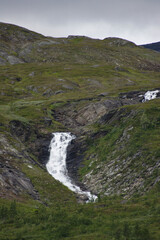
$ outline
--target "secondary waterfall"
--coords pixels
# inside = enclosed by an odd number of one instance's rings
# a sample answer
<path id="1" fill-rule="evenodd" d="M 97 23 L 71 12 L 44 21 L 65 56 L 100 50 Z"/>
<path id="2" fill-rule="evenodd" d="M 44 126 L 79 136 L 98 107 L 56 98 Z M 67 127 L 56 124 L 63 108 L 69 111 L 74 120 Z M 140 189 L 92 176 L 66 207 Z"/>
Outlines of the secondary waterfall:
<path id="1" fill-rule="evenodd" d="M 70 133 L 64 132 L 56 132 L 58 133 L 53 133 L 53 137 L 50 144 L 50 155 L 48 163 L 46 165 L 47 170 L 55 179 L 60 181 L 63 184 L 76 193 L 81 195 L 85 195 L 88 199 L 88 201 L 95 201 L 97 198 L 98 197 L 92 194 L 88 191 L 82 191 L 79 186 L 76 186 L 68 175 L 67 167 L 66 166 L 67 148 L 70 143 L 73 140 L 71 139 L 75 139 L 75 136 Z"/>
<path id="2" fill-rule="evenodd" d="M 153 91 L 147 91 L 144 96 L 144 100 L 141 102 L 145 102 L 156 98 L 158 93 L 160 92 L 160 90 L 157 90 Z"/>

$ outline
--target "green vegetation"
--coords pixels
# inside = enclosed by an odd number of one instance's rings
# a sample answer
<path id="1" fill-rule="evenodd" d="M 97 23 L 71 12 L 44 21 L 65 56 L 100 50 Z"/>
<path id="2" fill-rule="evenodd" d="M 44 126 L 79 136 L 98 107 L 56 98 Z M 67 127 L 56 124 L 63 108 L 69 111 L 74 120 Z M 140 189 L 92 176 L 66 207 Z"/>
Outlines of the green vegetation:
<path id="1" fill-rule="evenodd" d="M 124 92 L 134 90 L 146 90 L 155 88 L 159 86 L 159 73 L 150 72 L 142 73 L 139 71 L 126 68 L 125 70 L 116 72 L 113 66 L 103 65 L 94 69 L 91 65 L 72 65 L 71 69 L 68 69 L 66 65 L 62 67 L 60 64 L 45 64 L 41 65 L 31 64 L 19 64 L 21 65 L 7 66 L 0 67 L 0 76 L 1 80 L 0 85 L 1 92 L 0 99 L 0 103 L 1 115 L 5 116 L 7 120 L 22 118 L 27 120 L 34 120 L 36 121 L 44 116 L 44 109 L 50 107 L 50 104 L 57 103 L 58 101 L 62 102 L 71 101 L 84 98 L 95 98 L 101 93 L 106 91 L 109 96 L 117 96 L 120 92 Z M 29 74 L 34 72 L 34 76 L 30 78 Z"/>
<path id="2" fill-rule="evenodd" d="M 160 207 L 158 186 L 152 192 L 144 197 L 138 198 L 134 197 L 132 200 L 126 201 L 120 198 L 114 197 L 104 197 L 103 199 L 99 197 L 98 203 L 81 205 L 74 203 L 72 205 L 66 204 L 66 206 L 59 204 L 48 207 L 38 204 L 23 204 L 12 202 L 5 203 L 5 201 L 1 199 L 0 216 L 0 222 L 1 228 L 0 235 L 0 239 L 4 240 L 33 239 L 47 240 L 54 239 L 81 239 L 85 240 L 92 239 L 96 240 L 103 239 L 107 239 L 122 240 L 126 239 L 131 240 L 158 240 L 160 236 L 158 221 L 160 220 L 160 213 L 159 211 Z"/>
<path id="3" fill-rule="evenodd" d="M 134 104 L 130 101 L 125 105 L 106 111 L 111 117 L 105 119 L 97 118 L 87 124 L 78 122 L 78 117 L 86 118 L 100 108 L 105 100 L 123 100 L 118 97 L 132 91 L 138 91 L 143 92 L 158 88 L 160 83 L 160 57 L 159 53 L 145 49 L 125 40 L 114 38 L 99 40 L 82 37 L 62 39 L 49 38 L 18 27 L 0 23 L 0 32 L 1 36 L 0 53 L 5 52 L 4 56 L 11 56 L 15 62 L 10 64 L 6 57 L 2 57 L 2 64 L 0 68 L 0 161 L 2 167 L 0 171 L 0 197 L 0 240 L 56 240 L 60 239 L 73 240 L 160 240 L 159 224 L 160 216 L 160 207 L 159 164 L 160 150 L 159 146 L 160 138 L 160 98 L 147 102 Z M 81 181 L 87 185 L 93 192 L 98 193 L 98 203 L 78 204 L 76 195 L 51 177 L 47 172 L 43 163 L 44 152 L 41 152 L 48 142 L 46 142 L 54 131 L 69 131 L 76 132 L 84 148 L 82 153 L 84 160 L 80 165 L 79 174 Z M 18 183 L 11 178 L 14 172 L 24 176 L 30 181 Z M 29 192 L 25 185 L 31 183 L 37 194 Z M 88 108 L 89 114 L 85 115 Z M 91 179 L 95 179 L 92 184 Z M 20 64 L 13 63 L 25 62 Z"/>
<path id="4" fill-rule="evenodd" d="M 103 182 L 103 187 L 101 192 L 106 192 L 106 189 L 110 188 L 109 195 L 119 191 L 126 196 L 126 189 L 128 189 L 127 194 L 130 195 L 130 188 L 139 194 L 142 194 L 153 186 L 160 173 L 158 165 L 158 160 L 160 156 L 160 150 L 159 146 L 160 138 L 160 123 L 159 99 L 136 105 L 127 106 L 120 108 L 113 116 L 109 122 L 97 123 L 92 126 L 94 133 L 98 137 L 87 139 L 87 150 L 85 154 L 85 159 L 83 167 L 79 171 L 82 180 L 86 178 L 86 174 L 90 173 L 92 177 L 96 177 L 98 181 Z M 110 167 L 112 170 L 112 177 L 110 177 Z M 118 180 L 113 175 L 119 175 Z M 129 170 L 129 179 L 126 175 Z M 102 173 L 104 177 L 101 177 Z"/>

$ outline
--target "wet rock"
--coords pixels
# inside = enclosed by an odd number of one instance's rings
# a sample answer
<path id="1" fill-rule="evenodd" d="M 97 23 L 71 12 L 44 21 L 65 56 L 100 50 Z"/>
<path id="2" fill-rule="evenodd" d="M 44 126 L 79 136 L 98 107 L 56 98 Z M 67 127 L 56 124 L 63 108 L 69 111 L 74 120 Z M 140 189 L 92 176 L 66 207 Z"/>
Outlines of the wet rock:
<path id="1" fill-rule="evenodd" d="M 72 141 L 68 147 L 67 150 L 67 156 L 66 163 L 69 176 L 73 179 L 78 186 L 80 184 L 78 180 L 78 169 L 82 166 L 83 156 L 84 158 L 83 154 L 85 150 L 85 146 L 83 142 L 78 138 L 77 138 L 73 140 Z M 83 186 L 82 186 L 83 188 L 85 187 Z"/>
<path id="2" fill-rule="evenodd" d="M 50 154 L 49 150 L 50 142 L 52 138 L 53 137 L 51 133 L 50 134 L 42 135 L 37 135 L 37 138 L 33 145 L 29 147 L 38 160 L 40 164 L 42 164 L 45 168 L 45 166 L 49 159 L 49 154 Z"/>
<path id="3" fill-rule="evenodd" d="M 142 102 L 142 101 L 144 97 L 145 92 L 143 91 L 131 91 L 126 93 L 122 93 L 118 96 L 123 99 L 127 99 L 134 100 L 132 101 L 139 103 L 137 102 Z"/>
<path id="4" fill-rule="evenodd" d="M 159 91 L 157 94 L 157 98 L 160 98 L 160 89 L 158 89 Z"/>
<path id="5" fill-rule="evenodd" d="M 89 200 L 87 196 L 82 194 L 79 194 L 77 197 L 77 202 L 81 204 L 87 203 L 85 202 Z"/>

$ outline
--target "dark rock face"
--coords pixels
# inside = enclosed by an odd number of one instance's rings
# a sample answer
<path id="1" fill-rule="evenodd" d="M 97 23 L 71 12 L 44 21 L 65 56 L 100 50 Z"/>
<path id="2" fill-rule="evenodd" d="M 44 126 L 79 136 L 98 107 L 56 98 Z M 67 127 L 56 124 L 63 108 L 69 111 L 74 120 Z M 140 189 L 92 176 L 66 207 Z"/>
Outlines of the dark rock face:
<path id="1" fill-rule="evenodd" d="M 15 146 L 3 135 L 1 135 L 0 142 L 0 195 L 1 197 L 13 199 L 21 199 L 21 197 L 25 194 L 26 194 L 37 200 L 39 200 L 39 196 L 30 179 L 23 173 L 21 168 L 22 164 L 25 164 L 26 168 L 30 166 L 30 164 L 35 165 L 36 163 L 30 156 L 29 154 L 24 147 L 23 143 L 21 143 L 17 137 L 14 137 L 14 142 Z"/>
<path id="2" fill-rule="evenodd" d="M 49 153 L 50 155 L 49 149 L 51 138 L 52 140 L 52 135 L 50 134 L 46 135 L 39 135 L 37 139 L 33 148 L 30 149 L 34 152 L 33 153 L 37 158 L 41 165 L 45 166 L 49 159 Z"/>
<path id="3" fill-rule="evenodd" d="M 159 90 L 158 94 L 157 92 L 157 98 L 160 98 L 160 94 L 160 89 L 155 89 L 158 90 Z"/>
<path id="4" fill-rule="evenodd" d="M 110 111 L 111 112 L 105 114 L 100 118 L 98 122 L 101 123 L 105 123 L 109 121 L 111 119 L 112 119 L 115 114 L 116 114 L 117 110 L 114 110 Z"/>
<path id="5" fill-rule="evenodd" d="M 28 149 L 28 152 L 32 153 L 38 160 L 40 164 L 45 165 L 47 162 L 49 158 L 49 147 L 52 136 L 51 134 L 43 134 L 45 135 L 39 134 L 37 128 L 36 130 L 28 124 L 22 122 L 17 120 L 14 120 L 10 122 L 10 130 L 13 136 L 17 137 L 22 142 L 27 144 L 26 149 Z M 45 118 L 44 121 L 46 126 L 50 125 L 52 120 L 47 118 Z M 31 140 L 31 139 L 33 136 L 35 140 Z M 29 142 L 29 144 L 26 143 Z"/>
<path id="6" fill-rule="evenodd" d="M 3 166 L 2 171 L 0 174 L 0 179 L 1 183 L 0 188 L 0 196 L 2 197 L 6 197 L 6 196 L 11 198 L 15 196 L 15 197 L 21 194 L 25 194 L 23 193 L 29 194 L 32 198 L 36 200 L 40 200 L 38 192 L 35 190 L 29 178 L 28 178 L 21 172 L 13 168 L 9 167 Z"/>
<path id="7" fill-rule="evenodd" d="M 20 199 L 24 194 L 28 195 L 32 198 L 40 201 L 39 195 L 37 191 L 34 187 L 30 179 L 26 176 L 21 167 L 24 163 L 25 168 L 34 168 L 31 166 L 37 165 L 40 167 L 45 169 L 45 165 L 49 158 L 49 146 L 52 135 L 50 134 L 40 134 L 38 127 L 37 129 L 33 126 L 18 120 L 14 120 L 9 122 L 10 135 L 8 139 L 2 135 L 0 139 L 0 196 L 5 198 L 16 199 Z M 48 123 L 48 119 L 45 119 L 46 123 L 45 124 L 47 127 Z"/>
<path id="8" fill-rule="evenodd" d="M 81 101 L 86 101 L 86 105 L 82 107 L 77 109 L 78 104 L 79 106 L 80 100 L 79 102 L 68 103 L 63 107 L 60 109 L 54 110 L 52 114 L 55 120 L 56 120 L 62 123 L 68 129 L 72 129 L 73 133 L 79 136 L 84 134 L 86 131 L 86 126 L 87 126 L 96 122 L 107 115 L 108 114 L 112 114 L 111 112 L 118 109 L 120 107 L 126 105 L 130 105 L 142 102 L 143 98 L 144 92 L 135 91 L 135 92 L 124 93 L 120 94 L 119 98 L 111 98 L 103 99 L 103 96 L 99 96 L 98 98 L 95 98 L 96 102 L 92 101 L 95 99 L 87 99 L 83 100 L 83 98 Z"/>
<path id="9" fill-rule="evenodd" d="M 85 144 L 81 139 L 77 138 L 77 139 L 72 140 L 71 144 L 68 146 L 67 151 L 67 157 L 66 161 L 67 165 L 68 175 L 73 179 L 75 184 L 81 187 L 81 189 L 86 190 L 85 186 L 81 183 L 79 182 L 78 169 L 82 166 L 82 162 L 84 157 L 83 154 L 85 150 Z"/>
<path id="10" fill-rule="evenodd" d="M 129 100 L 129 99 L 135 102 L 135 100 L 138 104 L 138 102 L 142 102 L 145 92 L 143 91 L 131 91 L 126 93 L 122 93 L 118 96 L 122 99 L 126 99 Z"/>
<path id="11" fill-rule="evenodd" d="M 14 121 L 10 121 L 10 130 L 13 136 L 15 136 L 19 138 L 22 142 L 26 142 L 29 138 L 31 134 L 31 130 L 29 125 L 25 124 L 20 121 L 16 120 L 12 120 Z"/>

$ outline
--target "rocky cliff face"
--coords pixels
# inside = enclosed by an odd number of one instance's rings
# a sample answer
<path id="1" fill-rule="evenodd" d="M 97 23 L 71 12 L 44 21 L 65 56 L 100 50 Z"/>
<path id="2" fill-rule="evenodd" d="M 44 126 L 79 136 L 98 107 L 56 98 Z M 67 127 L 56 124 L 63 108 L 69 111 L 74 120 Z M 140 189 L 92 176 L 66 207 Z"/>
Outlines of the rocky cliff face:
<path id="1" fill-rule="evenodd" d="M 1 191 L 0 196 L 5 197 L 21 199 L 24 194 L 26 194 L 37 200 L 41 200 L 37 191 L 34 187 L 31 181 L 26 175 L 23 171 L 23 164 L 28 168 L 32 168 L 36 165 L 45 170 L 45 165 L 48 160 L 49 156 L 49 145 L 51 138 L 51 134 L 39 134 L 37 130 L 33 127 L 18 120 L 13 120 L 9 122 L 9 128 L 4 131 L 7 134 L 1 134 L 0 142 L 1 146 L 0 157 L 1 170 L 0 175 L 1 183 L 0 188 L 1 186 Z M 31 139 L 34 138 L 34 141 Z"/>
<path id="2" fill-rule="evenodd" d="M 22 171 L 21 168 L 21 164 L 24 163 L 28 164 L 30 167 L 30 163 L 34 163 L 33 159 L 31 159 L 25 148 L 18 139 L 14 139 L 14 144 L 19 146 L 18 147 L 22 150 L 17 150 L 17 146 L 13 146 L 13 145 L 5 135 L 1 135 L 0 144 L 1 144 L 0 161 L 1 168 L 0 177 L 1 182 L 0 187 L 1 191 L 0 192 L 0 196 L 4 198 L 11 198 L 11 199 L 15 198 L 19 199 L 21 194 L 27 194 L 31 195 L 34 199 L 39 199 L 38 193 L 37 192 L 31 182 Z"/>
<path id="3" fill-rule="evenodd" d="M 135 92 L 121 93 L 119 98 L 100 99 L 94 103 L 88 102 L 85 106 L 79 108 L 79 112 L 75 110 L 79 103 L 67 104 L 62 108 L 54 112 L 54 118 L 63 123 L 68 129 L 72 128 L 72 132 L 76 134 L 77 138 L 68 149 L 68 157 L 67 161 L 69 174 L 79 184 L 86 188 L 89 188 L 93 193 L 98 194 L 110 195 L 119 194 L 129 197 L 136 193 L 141 194 L 150 189 L 159 181 L 159 177 L 156 173 L 153 178 L 154 173 L 159 169 L 159 158 L 156 158 L 154 153 L 152 156 L 152 160 L 149 164 L 145 162 L 148 157 L 143 149 L 143 143 L 140 144 L 139 148 L 132 152 L 126 154 L 128 145 L 128 142 L 132 142 L 129 144 L 136 144 L 132 140 L 135 130 L 134 123 L 128 124 L 131 119 L 138 118 L 138 114 L 136 110 L 132 108 L 134 104 L 142 104 L 144 92 Z M 89 144 L 94 145 L 95 150 L 97 146 L 93 144 L 108 136 L 111 130 L 106 128 L 114 128 L 115 123 L 117 128 L 118 128 L 122 121 L 124 124 L 120 134 L 114 139 L 115 148 L 107 152 L 104 156 L 104 160 L 100 161 L 100 157 L 96 150 L 88 154 Z M 83 167 L 85 166 L 86 170 L 81 183 L 79 181 L 81 174 L 79 170 L 80 168 L 83 173 Z M 91 128 L 95 124 L 99 124 L 98 128 L 94 134 Z M 104 151 L 104 149 L 99 145 L 99 152 Z M 126 109 L 125 106 L 132 106 L 130 110 Z M 92 143 L 88 144 L 88 137 Z M 146 184 L 146 179 L 148 179 L 148 184 Z M 107 141 L 103 143 L 107 145 Z M 141 164 L 143 164 L 143 168 L 141 168 Z M 84 160 L 87 167 L 84 165 Z"/>

